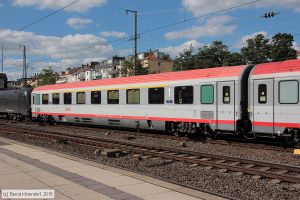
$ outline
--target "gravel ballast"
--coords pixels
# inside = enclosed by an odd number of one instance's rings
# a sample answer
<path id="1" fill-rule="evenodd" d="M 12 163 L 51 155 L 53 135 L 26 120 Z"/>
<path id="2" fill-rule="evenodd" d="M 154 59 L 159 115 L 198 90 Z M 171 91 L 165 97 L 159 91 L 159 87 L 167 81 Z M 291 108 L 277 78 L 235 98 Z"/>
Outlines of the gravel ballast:
<path id="1" fill-rule="evenodd" d="M 97 148 L 69 143 L 58 143 L 54 140 L 50 140 L 38 139 L 33 137 L 29 138 L 23 135 L 17 135 L 2 133 L 0 135 L 23 142 L 39 146 L 60 152 L 110 165 L 127 169 L 147 175 L 191 186 L 200 190 L 209 191 L 213 193 L 217 193 L 239 199 L 293 199 L 298 200 L 300 196 L 300 184 L 285 183 L 273 184 L 271 180 L 265 178 L 256 180 L 250 175 L 242 175 L 236 172 L 225 172 L 221 170 L 202 166 L 192 166 L 188 164 L 179 162 L 148 159 L 137 159 L 130 154 L 117 158 L 109 158 L 97 153 Z M 204 152 L 214 153 L 231 156 L 233 155 L 246 158 L 256 158 L 256 160 L 267 160 L 263 157 L 269 157 L 267 161 L 288 164 L 284 161 L 291 163 L 294 159 L 299 164 L 299 158 L 287 152 L 272 151 L 268 150 L 245 149 L 241 147 L 226 145 L 200 143 L 188 141 L 185 149 L 194 150 Z M 139 143 L 147 141 L 148 145 L 175 147 L 180 148 L 179 141 L 158 139 L 155 144 L 155 138 L 136 137 L 130 141 Z M 86 134 L 96 135 L 95 134 L 112 138 L 128 140 L 124 135 L 118 135 L 116 130 L 108 130 L 111 134 L 106 134 L 107 130 L 102 131 L 90 131 Z M 62 127 L 37 126 L 35 130 L 56 130 L 62 132 L 66 131 L 71 132 L 82 132 L 82 130 L 77 130 L 74 126 L 74 130 L 60 128 Z M 28 124 L 26 126 L 32 127 L 32 125 Z"/>

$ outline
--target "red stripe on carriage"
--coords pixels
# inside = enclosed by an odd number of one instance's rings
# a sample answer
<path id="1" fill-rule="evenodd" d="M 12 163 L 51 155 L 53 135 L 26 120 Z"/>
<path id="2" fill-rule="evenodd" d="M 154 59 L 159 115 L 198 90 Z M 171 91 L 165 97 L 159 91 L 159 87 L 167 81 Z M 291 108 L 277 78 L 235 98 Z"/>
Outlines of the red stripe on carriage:
<path id="1" fill-rule="evenodd" d="M 40 115 L 63 116 L 79 117 L 100 118 L 109 118 L 124 119 L 139 120 L 143 120 L 164 121 L 172 121 L 189 122 L 208 123 L 212 123 L 227 124 L 231 125 L 235 124 L 235 120 L 217 120 L 203 119 L 183 118 L 175 118 L 157 117 L 153 117 L 133 116 L 113 115 L 109 115 L 89 114 L 67 113 L 60 113 L 40 112 L 34 112 L 31 114 Z M 254 121 L 253 124 L 255 126 L 270 126 L 285 127 L 296 128 L 300 128 L 300 124 L 298 123 L 294 123 L 278 122 L 274 123 L 272 122 L 268 122 Z"/>
<path id="2" fill-rule="evenodd" d="M 31 114 L 42 115 L 61 116 L 81 117 L 100 118 L 110 118 L 125 119 L 140 120 L 144 120 L 163 121 L 171 121 L 190 122 L 210 123 L 217 123 L 217 120 L 205 119 L 182 118 L 176 118 L 156 117 L 152 117 L 134 116 L 114 115 L 106 115 L 92 114 L 88 114 L 68 113 L 58 113 L 40 112 L 34 112 Z M 233 120 L 218 120 L 218 123 L 225 124 L 233 124 L 236 122 Z"/>

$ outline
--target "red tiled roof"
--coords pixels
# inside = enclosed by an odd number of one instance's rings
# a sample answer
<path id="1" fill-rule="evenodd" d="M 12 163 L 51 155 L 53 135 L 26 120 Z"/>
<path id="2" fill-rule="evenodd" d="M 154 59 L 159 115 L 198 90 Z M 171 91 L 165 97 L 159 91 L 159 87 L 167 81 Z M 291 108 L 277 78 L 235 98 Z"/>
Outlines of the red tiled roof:
<path id="1" fill-rule="evenodd" d="M 206 69 L 190 70 L 186 71 L 162 73 L 158 74 L 144 75 L 129 77 L 125 77 L 109 79 L 96 80 L 83 82 L 68 83 L 43 86 L 38 87 L 34 89 L 35 92 L 39 91 L 54 90 L 63 89 L 82 88 L 86 87 L 105 86 L 114 85 L 131 84 L 144 83 L 173 81 L 182 80 L 196 79 L 207 78 L 228 77 L 233 76 L 239 76 L 245 66 L 235 66 L 227 67 L 222 67 L 212 68 Z"/>
<path id="2" fill-rule="evenodd" d="M 152 51 L 148 56 L 143 59 L 145 60 L 159 60 Z"/>

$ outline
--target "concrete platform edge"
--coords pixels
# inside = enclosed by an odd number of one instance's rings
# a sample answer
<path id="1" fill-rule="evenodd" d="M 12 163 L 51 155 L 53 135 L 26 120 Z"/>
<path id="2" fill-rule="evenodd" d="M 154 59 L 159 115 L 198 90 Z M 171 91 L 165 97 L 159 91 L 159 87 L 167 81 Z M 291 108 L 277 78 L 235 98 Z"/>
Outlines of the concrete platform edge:
<path id="1" fill-rule="evenodd" d="M 221 200 L 225 199 L 225 198 L 197 190 L 181 186 L 165 181 L 161 180 L 134 172 L 123 169 L 113 166 L 107 165 L 90 160 L 88 160 L 74 156 L 59 152 L 45 148 L 39 147 L 37 146 L 24 143 L 11 139 L 0 136 L 1 139 L 8 143 L 12 143 L 39 150 L 68 159 L 86 164 L 99 168 L 107 170 L 134 178 L 148 183 L 166 188 L 173 191 L 194 197 L 207 200 Z"/>

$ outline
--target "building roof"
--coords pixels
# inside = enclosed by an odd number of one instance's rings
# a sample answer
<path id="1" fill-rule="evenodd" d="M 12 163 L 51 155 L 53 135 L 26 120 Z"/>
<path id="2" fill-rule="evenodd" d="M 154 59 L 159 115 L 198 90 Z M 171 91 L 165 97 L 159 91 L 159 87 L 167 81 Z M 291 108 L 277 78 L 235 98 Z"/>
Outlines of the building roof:
<path id="1" fill-rule="evenodd" d="M 252 72 L 252 75 L 270 74 L 275 73 L 294 72 L 299 72 L 300 70 L 300 59 L 293 59 L 295 60 L 290 60 L 278 62 L 274 62 L 261 64 L 256 65 Z"/>
<path id="2" fill-rule="evenodd" d="M 149 55 L 144 58 L 144 60 L 159 60 L 154 53 L 155 52 L 151 52 Z"/>
<path id="3" fill-rule="evenodd" d="M 156 74 L 144 75 L 129 77 L 124 77 L 109 79 L 96 80 L 92 81 L 80 82 L 62 84 L 42 86 L 35 88 L 34 92 L 40 91 L 55 90 L 66 89 L 83 88 L 87 87 L 104 86 L 115 85 L 130 84 L 158 82 L 162 82 L 182 80 L 209 78 L 228 77 L 239 76 L 245 66 L 232 66 L 228 67 L 223 66 L 225 67 L 221 67 L 205 69 L 192 70 L 176 72 L 171 72 Z"/>

